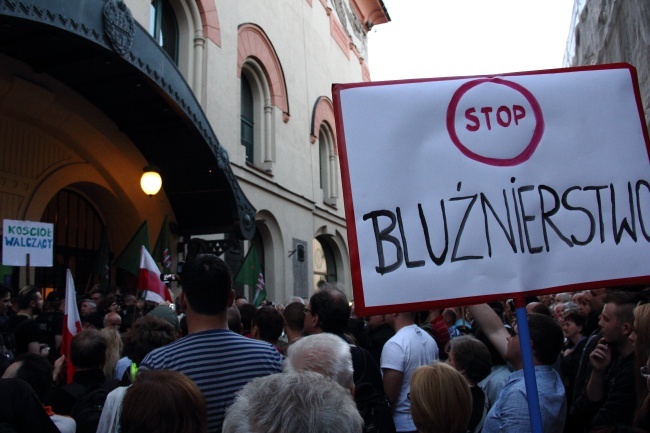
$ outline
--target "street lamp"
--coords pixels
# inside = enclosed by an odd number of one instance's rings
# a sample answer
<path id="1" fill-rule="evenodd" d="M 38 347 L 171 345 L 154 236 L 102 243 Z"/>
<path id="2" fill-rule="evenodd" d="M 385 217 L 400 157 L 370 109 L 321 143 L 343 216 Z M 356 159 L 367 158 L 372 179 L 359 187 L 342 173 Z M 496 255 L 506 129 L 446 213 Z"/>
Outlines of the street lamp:
<path id="1" fill-rule="evenodd" d="M 156 194 L 160 191 L 162 185 L 162 181 L 159 168 L 151 165 L 149 165 L 144 167 L 144 172 L 141 177 L 140 184 L 142 189 L 145 193 L 151 197 Z"/>

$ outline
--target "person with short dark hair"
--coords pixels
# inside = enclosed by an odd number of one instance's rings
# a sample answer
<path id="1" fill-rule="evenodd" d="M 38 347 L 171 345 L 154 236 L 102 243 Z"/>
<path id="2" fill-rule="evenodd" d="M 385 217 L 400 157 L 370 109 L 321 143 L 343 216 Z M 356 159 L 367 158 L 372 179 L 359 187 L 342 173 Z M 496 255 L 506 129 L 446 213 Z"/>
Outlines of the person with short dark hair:
<path id="1" fill-rule="evenodd" d="M 141 363 L 141 368 L 156 370 L 171 370 L 181 372 L 194 380 L 206 398 L 209 432 L 220 432 L 226 408 L 234 401 L 235 393 L 254 378 L 280 372 L 282 368 L 282 355 L 269 344 L 238 335 L 228 329 L 227 309 L 234 304 L 235 293 L 232 287 L 232 275 L 229 267 L 223 260 L 212 254 L 200 254 L 186 262 L 183 271 L 182 291 L 179 297 L 179 304 L 186 315 L 189 334 L 173 343 L 150 352 Z"/>
<path id="2" fill-rule="evenodd" d="M 388 340 L 382 349 L 380 365 L 385 392 L 393 411 L 393 418 L 397 432 L 410 432 L 415 431 L 415 426 L 411 417 L 409 396 L 411 375 L 416 368 L 439 360 L 439 350 L 437 344 L 431 335 L 414 323 L 415 313 L 407 312 L 386 314 L 387 321 L 395 331 L 395 335 Z"/>
<path id="3" fill-rule="evenodd" d="M 13 364 L 7 369 L 2 378 L 14 378 L 22 380 L 29 384 L 36 394 L 41 402 L 45 401 L 52 387 L 53 371 L 53 367 L 51 363 L 42 356 L 30 353 L 25 353 L 17 358 Z M 50 406 L 45 406 L 45 410 L 61 433 L 75 433 L 76 429 L 76 423 L 71 417 L 59 415 L 53 412 Z"/>
<path id="4" fill-rule="evenodd" d="M 6 286 L 0 283 L 0 331 L 2 331 L 4 327 L 9 320 L 11 316 L 9 315 L 11 311 L 12 306 L 11 297 L 11 290 Z"/>
<path id="5" fill-rule="evenodd" d="M 47 295 L 44 304 L 42 313 L 36 319 L 41 330 L 43 342 L 50 347 L 49 356 L 49 361 L 54 362 L 59 355 L 62 341 L 65 299 L 65 292 L 53 291 Z"/>
<path id="6" fill-rule="evenodd" d="M 95 304 L 99 306 L 103 300 L 104 298 L 104 293 L 99 287 L 95 287 L 89 291 L 88 294 L 88 298 L 92 300 Z"/>
<path id="7" fill-rule="evenodd" d="M 619 424 L 632 425 L 636 403 L 634 346 L 629 337 L 634 329 L 634 309 L 644 298 L 640 293 L 610 291 L 604 298 L 604 306 L 599 320 L 602 336 L 588 358 L 592 370 L 585 388 L 576 398 L 571 415 L 572 431 L 580 431 Z"/>
<path id="8" fill-rule="evenodd" d="M 324 333 L 330 333 L 335 335 L 349 343 L 351 342 L 344 333 L 351 310 L 347 297 L 335 284 L 324 283 L 317 293 L 313 294 L 304 309 L 304 331 L 305 335 Z M 379 367 L 367 350 L 354 344 L 349 344 L 353 366 L 353 375 L 355 386 L 360 389 L 362 383 L 369 384 L 377 395 L 386 396 L 381 374 Z M 381 427 L 387 431 L 394 427 L 390 414 L 386 414 L 387 419 Z"/>
<path id="9" fill-rule="evenodd" d="M 124 336 L 124 342 L 123 355 L 130 360 L 129 367 L 133 364 L 137 367 L 148 354 L 155 349 L 168 345 L 178 339 L 178 330 L 173 327 L 170 323 L 153 315 L 149 314 L 135 322 L 133 326 Z M 123 383 L 131 383 L 134 377 L 131 377 Z M 124 370 L 129 373 L 129 368 Z M 119 376 L 122 380 L 122 375 Z"/>
<path id="10" fill-rule="evenodd" d="M 237 307 L 240 313 L 241 321 L 242 328 L 241 335 L 248 337 L 250 337 L 252 326 L 252 320 L 255 313 L 258 309 L 253 304 L 245 303 Z"/>
<path id="11" fill-rule="evenodd" d="M 292 344 L 303 336 L 305 309 L 303 302 L 293 302 L 288 304 L 287 305 L 283 313 L 284 325 L 284 330 L 287 337 L 287 347 Z"/>
<path id="12" fill-rule="evenodd" d="M 317 292 L 313 294 L 305 310 L 306 314 L 304 324 L 304 332 L 308 335 L 315 332 L 328 332 L 337 335 L 342 336 L 346 330 L 348 318 L 350 317 L 350 306 L 344 293 L 332 285 L 326 284 Z"/>
<path id="13" fill-rule="evenodd" d="M 482 433 L 532 432 L 527 399 L 527 392 L 524 379 L 523 362 L 518 334 L 511 336 L 496 313 L 486 304 L 469 306 L 469 309 L 479 327 L 483 330 L 502 357 L 512 364 L 514 370 L 486 417 Z M 527 317 L 529 331 L 542 420 L 542 428 L 545 433 L 560 432 L 564 429 L 567 407 L 564 388 L 560 375 L 552 368 L 563 346 L 564 337 L 560 325 L 551 317 L 531 312 Z"/>
<path id="14" fill-rule="evenodd" d="M 70 348 L 70 360 L 77 370 L 81 370 L 102 369 L 105 362 L 105 354 L 107 346 L 105 338 L 98 332 L 89 329 L 89 331 L 80 333 L 74 336 Z"/>
<path id="15" fill-rule="evenodd" d="M 25 353 L 17 358 L 6 371 L 2 378 L 17 378 L 25 381 L 32 387 L 41 401 L 45 401 L 52 387 L 53 371 L 53 366 L 48 360 L 38 355 L 29 353 Z"/>
<path id="16" fill-rule="evenodd" d="M 124 396 L 128 385 L 134 382 L 141 362 L 148 353 L 157 348 L 162 347 L 177 340 L 179 332 L 170 322 L 150 313 L 134 323 L 124 337 L 124 344 L 123 357 L 117 364 L 122 366 L 117 373 L 117 379 L 121 379 L 121 385 L 108 394 L 97 429 L 97 433 L 116 433 L 119 429 L 119 420 Z"/>
<path id="17" fill-rule="evenodd" d="M 239 309 L 234 305 L 228 308 L 228 328 L 232 331 L 238 334 L 242 334 L 242 330 L 241 315 Z"/>
<path id="18" fill-rule="evenodd" d="M 447 363 L 461 373 L 465 378 L 469 385 L 472 397 L 472 411 L 468 426 L 470 432 L 480 432 L 482 428 L 490 403 L 482 389 L 477 384 L 488 376 L 491 371 L 490 353 L 486 345 L 471 335 L 464 335 L 451 340 L 449 344 L 448 358 Z"/>
<path id="19" fill-rule="evenodd" d="M 182 373 L 167 370 L 149 371 L 143 370 L 136 378 L 134 384 L 127 389 L 123 401 L 119 424 L 121 433 L 208 433 L 205 399 L 200 390 L 192 380 Z M 146 402 L 146 409 L 143 409 L 143 402 Z"/>
<path id="20" fill-rule="evenodd" d="M 14 353 L 16 357 L 27 352 L 38 354 L 47 357 L 49 354 L 49 346 L 42 344 L 43 340 L 42 333 L 39 325 L 34 318 L 42 312 L 43 306 L 43 301 L 40 289 L 32 285 L 22 287 L 17 298 L 18 310 L 17 314 L 7 322 L 7 330 L 14 335 L 15 346 Z"/>
<path id="21" fill-rule="evenodd" d="M 12 332 L 8 331 L 7 324 L 12 316 L 8 314 L 13 313 L 11 299 L 11 294 L 10 290 L 7 286 L 0 284 L 0 374 L 1 376 L 14 358 L 15 342 L 14 336 Z"/>
<path id="22" fill-rule="evenodd" d="M 387 322 L 385 314 L 366 317 L 367 325 L 364 338 L 362 340 L 364 343 L 364 348 L 368 350 L 377 364 L 380 365 L 381 352 L 385 344 L 390 338 L 394 336 L 395 332 L 392 326 Z M 447 327 L 443 324 L 444 331 L 447 335 L 447 343 L 449 340 L 449 333 Z"/>
<path id="23" fill-rule="evenodd" d="M 96 330 L 91 329 L 82 331 L 73 337 L 70 346 L 70 358 L 68 362 L 73 364 L 76 370 L 70 384 L 53 388 L 45 403 L 56 413 L 63 415 L 72 415 L 72 408 L 79 397 L 95 388 L 106 386 L 111 389 L 117 387 L 118 381 L 108 382 L 103 370 L 106 357 L 106 339 Z"/>
<path id="24" fill-rule="evenodd" d="M 585 297 L 591 311 L 587 314 L 586 329 L 587 340 L 581 356 L 579 365 L 574 382 L 573 401 L 569 402 L 570 412 L 566 431 L 572 430 L 571 421 L 573 412 L 579 410 L 576 405 L 578 399 L 583 393 L 587 385 L 588 380 L 591 374 L 592 367 L 589 361 L 589 356 L 597 346 L 598 342 L 602 337 L 602 332 L 598 324 L 604 305 L 604 299 L 606 295 L 610 290 L 605 288 L 599 288 L 595 289 L 591 289 L 585 292 Z M 557 319 L 561 322 L 562 315 Z"/>
<path id="25" fill-rule="evenodd" d="M 52 433 L 60 433 L 57 427 L 48 415 L 41 402 L 38 398 L 35 392 L 28 383 L 20 379 L 14 378 L 0 379 L 0 418 L 2 426 L 7 427 L 7 431 L 25 432 Z"/>
<path id="26" fill-rule="evenodd" d="M 104 375 L 103 369 L 106 358 L 107 342 L 104 336 L 98 330 L 84 330 L 74 336 L 71 342 L 69 362 L 75 367 L 72 383 L 53 388 L 45 404 L 51 406 L 54 412 L 63 415 L 71 415 L 76 420 L 78 433 L 95 432 L 99 422 L 100 412 L 89 413 L 85 402 L 81 409 L 77 402 L 84 402 L 86 397 L 98 389 L 102 389 L 102 396 L 98 396 L 98 401 L 91 402 L 93 408 L 100 404 L 103 406 L 107 394 L 117 386 L 119 382 Z"/>
<path id="27" fill-rule="evenodd" d="M 251 334 L 252 338 L 264 341 L 272 344 L 281 354 L 282 352 L 278 346 L 278 340 L 282 333 L 283 327 L 283 319 L 281 314 L 276 308 L 269 306 L 263 306 L 258 309 L 253 317 L 252 322 Z"/>
<path id="28" fill-rule="evenodd" d="M 584 350 L 587 338 L 584 334 L 585 330 L 586 316 L 576 312 L 572 312 L 565 315 L 561 324 L 566 341 L 563 347 L 560 363 L 560 371 L 565 387 L 567 402 L 573 401 L 574 385 L 580 362 L 581 357 Z"/>
<path id="29" fill-rule="evenodd" d="M 346 295 L 334 285 L 325 282 L 320 290 L 312 295 L 304 310 L 304 334 L 308 335 L 326 332 L 336 335 L 349 343 L 352 343 L 344 334 L 351 309 Z M 368 351 L 356 345 L 351 345 L 351 350 L 353 362 L 355 384 L 359 381 L 365 370 L 366 380 L 370 382 L 372 386 L 383 394 L 384 389 L 379 368 Z"/>

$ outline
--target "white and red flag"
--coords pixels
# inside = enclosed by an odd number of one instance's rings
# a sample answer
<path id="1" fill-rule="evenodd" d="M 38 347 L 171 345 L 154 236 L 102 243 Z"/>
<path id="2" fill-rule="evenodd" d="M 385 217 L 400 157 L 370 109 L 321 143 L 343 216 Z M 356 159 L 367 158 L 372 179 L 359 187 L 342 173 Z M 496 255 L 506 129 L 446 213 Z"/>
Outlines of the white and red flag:
<path id="1" fill-rule="evenodd" d="M 151 301 L 161 303 L 166 301 L 173 302 L 173 299 L 165 283 L 160 280 L 160 270 L 152 257 L 145 247 L 141 246 L 140 264 L 137 285 L 137 289 L 140 290 L 145 291 L 145 299 Z"/>
<path id="2" fill-rule="evenodd" d="M 76 301 L 76 293 L 71 271 L 67 268 L 66 275 L 66 285 L 65 308 L 62 335 L 61 354 L 66 356 L 67 366 L 67 374 L 66 383 L 70 383 L 74 374 L 75 369 L 70 360 L 70 349 L 72 338 L 82 330 L 79 312 Z"/>
<path id="3" fill-rule="evenodd" d="M 259 307 L 264 299 L 266 298 L 267 293 L 266 293 L 264 277 L 262 272 L 259 272 L 256 286 L 254 300 L 253 302 L 256 307 Z"/>

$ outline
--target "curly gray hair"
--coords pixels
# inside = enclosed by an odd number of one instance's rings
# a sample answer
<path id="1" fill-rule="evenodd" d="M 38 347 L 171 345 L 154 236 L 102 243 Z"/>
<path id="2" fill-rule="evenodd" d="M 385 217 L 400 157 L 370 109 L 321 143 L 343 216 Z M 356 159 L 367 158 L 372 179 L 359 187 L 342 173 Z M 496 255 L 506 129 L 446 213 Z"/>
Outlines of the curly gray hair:
<path id="1" fill-rule="evenodd" d="M 271 432 L 294 433 L 362 433 L 363 421 L 349 392 L 332 380 L 314 372 L 305 371 L 303 372 L 280 373 L 255 379 L 247 384 L 237 395 L 234 403 L 227 411 L 223 426 L 223 433 L 264 433 Z"/>
<path id="2" fill-rule="evenodd" d="M 349 389 L 353 388 L 353 368 L 350 347 L 342 338 L 330 333 L 321 333 L 303 337 L 289 346 L 287 358 L 284 363 L 284 372 L 305 371 L 313 371 L 333 380 L 343 387 Z"/>

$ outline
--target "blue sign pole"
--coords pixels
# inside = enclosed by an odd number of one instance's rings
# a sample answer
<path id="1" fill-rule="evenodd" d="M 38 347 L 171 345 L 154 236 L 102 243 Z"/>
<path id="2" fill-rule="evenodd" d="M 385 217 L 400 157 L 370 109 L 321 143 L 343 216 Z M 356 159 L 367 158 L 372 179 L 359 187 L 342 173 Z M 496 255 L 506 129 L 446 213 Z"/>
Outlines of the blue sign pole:
<path id="1" fill-rule="evenodd" d="M 519 298 L 515 300 L 515 309 L 521 354 L 522 358 L 528 405 L 531 425 L 532 433 L 543 433 L 541 416 L 537 386 L 535 375 L 534 364 L 529 329 L 527 321 L 527 312 L 525 306 L 525 299 Z"/>

